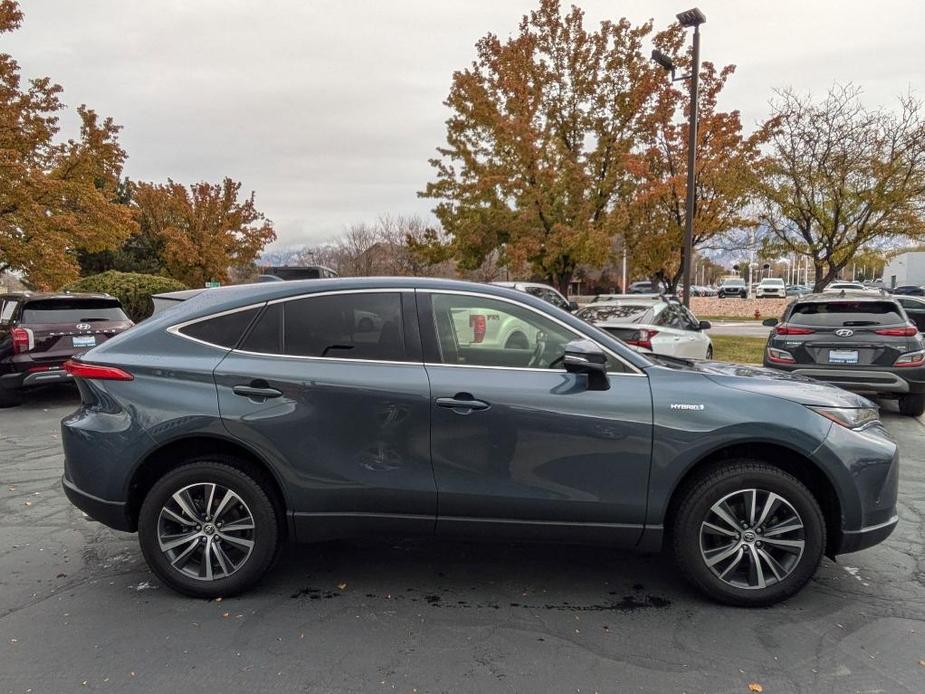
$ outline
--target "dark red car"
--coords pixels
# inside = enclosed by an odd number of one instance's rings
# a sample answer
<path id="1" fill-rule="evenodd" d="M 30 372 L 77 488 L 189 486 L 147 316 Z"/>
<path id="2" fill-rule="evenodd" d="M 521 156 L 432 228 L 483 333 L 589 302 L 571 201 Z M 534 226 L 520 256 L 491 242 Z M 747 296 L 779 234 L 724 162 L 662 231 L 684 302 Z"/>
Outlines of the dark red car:
<path id="1" fill-rule="evenodd" d="M 71 377 L 62 366 L 66 360 L 99 344 L 133 325 L 117 299 L 107 294 L 84 294 L 16 292 L 0 295 L 0 407 L 9 407 L 19 403 L 25 390 L 31 387 L 58 382 L 70 381 Z"/>

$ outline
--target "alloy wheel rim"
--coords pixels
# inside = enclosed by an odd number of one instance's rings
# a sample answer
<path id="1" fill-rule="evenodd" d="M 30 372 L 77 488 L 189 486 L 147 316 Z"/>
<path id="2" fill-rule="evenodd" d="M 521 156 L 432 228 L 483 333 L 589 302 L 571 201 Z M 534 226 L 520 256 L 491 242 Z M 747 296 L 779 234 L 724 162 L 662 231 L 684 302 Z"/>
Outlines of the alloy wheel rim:
<path id="1" fill-rule="evenodd" d="M 726 495 L 711 506 L 700 528 L 700 548 L 702 559 L 713 574 L 725 583 L 736 588 L 755 590 L 764 589 L 785 580 L 799 564 L 805 548 L 805 527 L 799 514 L 790 502 L 777 493 L 761 489 L 751 488 L 738 490 Z"/>
<path id="2" fill-rule="evenodd" d="M 212 482 L 199 482 L 184 487 L 173 494 L 163 505 L 158 517 L 157 530 L 159 547 L 173 569 L 190 578 L 205 581 L 213 581 L 231 576 L 245 564 L 253 551 L 255 530 L 254 518 L 248 506 L 238 494 L 227 487 Z"/>

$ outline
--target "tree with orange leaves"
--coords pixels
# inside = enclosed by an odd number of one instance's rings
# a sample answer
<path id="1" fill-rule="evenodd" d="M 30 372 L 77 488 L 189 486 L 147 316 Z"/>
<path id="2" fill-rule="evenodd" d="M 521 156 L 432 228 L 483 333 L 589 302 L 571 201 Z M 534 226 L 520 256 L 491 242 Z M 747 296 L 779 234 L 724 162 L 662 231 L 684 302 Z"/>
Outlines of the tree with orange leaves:
<path id="1" fill-rule="evenodd" d="M 624 211 L 623 221 L 626 244 L 635 274 L 660 280 L 673 291 L 682 275 L 681 258 L 686 217 L 688 122 L 690 111 L 689 85 L 687 81 L 672 82 L 664 74 L 656 86 L 655 101 L 641 145 L 636 192 Z M 693 242 L 694 249 L 708 247 L 712 241 L 732 230 L 755 226 L 755 220 L 746 213 L 766 162 L 760 148 L 768 140 L 774 123 L 770 122 L 749 135 L 744 135 L 739 112 L 717 110 L 718 97 L 736 68 L 729 64 L 718 71 L 711 61 L 701 65 Z M 668 55 L 679 55 L 685 38 L 679 26 L 675 25 L 655 36 L 654 45 Z M 675 59 L 680 74 L 689 70 L 692 58 L 689 49 L 687 54 Z"/>
<path id="2" fill-rule="evenodd" d="M 23 87 L 18 64 L 9 54 L 0 54 L 0 270 L 22 271 L 30 283 L 39 288 L 57 287 L 78 277 L 77 253 L 117 247 L 135 228 L 131 210 L 115 201 L 126 154 L 118 142 L 119 127 L 109 118 L 101 119 L 93 110 L 83 106 L 78 108 L 81 126 L 79 139 L 57 142 L 58 114 L 63 108 L 60 98 L 61 88 L 46 78 L 36 78 Z M 0 33 L 16 30 L 22 21 L 22 12 L 15 0 L 0 0 Z"/>
<path id="3" fill-rule="evenodd" d="M 618 204 L 632 193 L 634 182 L 629 172 L 634 147 L 650 116 L 655 83 L 664 80 L 643 50 L 643 41 L 651 31 L 651 23 L 634 26 L 627 20 L 602 22 L 596 30 L 585 28 L 581 9 L 574 7 L 564 15 L 557 0 L 541 0 L 539 8 L 523 18 L 517 34 L 505 42 L 490 33 L 476 43 L 477 57 L 470 67 L 455 73 L 446 103 L 452 113 L 447 123 L 446 146 L 437 149 L 440 156 L 431 161 L 437 176 L 420 195 L 436 201 L 435 213 L 450 238 L 450 251 L 463 269 L 474 269 L 496 252 L 503 263 L 516 271 L 525 270 L 565 289 L 579 263 L 601 264 L 611 252 L 611 239 L 619 228 Z"/>
<path id="4" fill-rule="evenodd" d="M 167 273 L 191 287 L 200 287 L 209 281 L 227 282 L 230 270 L 244 270 L 253 264 L 263 247 L 276 238 L 272 224 L 255 206 L 254 193 L 239 201 L 241 184 L 226 177 L 219 185 L 202 182 L 187 187 L 168 179 L 167 184 L 139 183 L 134 185 L 132 195 L 143 234 L 159 241 Z"/>

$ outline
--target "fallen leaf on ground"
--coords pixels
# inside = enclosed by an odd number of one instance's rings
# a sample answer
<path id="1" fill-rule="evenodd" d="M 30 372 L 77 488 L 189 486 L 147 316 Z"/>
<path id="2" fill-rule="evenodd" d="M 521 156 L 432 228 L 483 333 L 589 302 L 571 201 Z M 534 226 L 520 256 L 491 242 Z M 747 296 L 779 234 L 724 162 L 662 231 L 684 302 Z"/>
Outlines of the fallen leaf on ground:
<path id="1" fill-rule="evenodd" d="M 748 688 L 749 691 L 759 693 L 763 692 L 763 686 L 757 683 L 749 683 Z"/>
<path id="2" fill-rule="evenodd" d="M 347 587 L 347 583 L 341 583 L 337 585 L 338 589 L 343 590 L 345 590 Z"/>

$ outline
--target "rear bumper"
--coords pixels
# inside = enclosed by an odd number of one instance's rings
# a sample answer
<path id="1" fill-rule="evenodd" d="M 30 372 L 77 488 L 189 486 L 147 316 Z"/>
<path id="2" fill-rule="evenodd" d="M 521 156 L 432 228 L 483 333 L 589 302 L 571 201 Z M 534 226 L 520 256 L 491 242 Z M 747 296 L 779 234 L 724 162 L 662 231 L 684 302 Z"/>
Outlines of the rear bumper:
<path id="1" fill-rule="evenodd" d="M 73 377 L 61 368 L 48 371 L 22 372 L 11 373 L 0 376 L 0 387 L 9 390 L 16 390 L 50 383 L 73 382 Z"/>
<path id="2" fill-rule="evenodd" d="M 134 532 L 137 528 L 128 513 L 126 503 L 106 500 L 96 497 L 81 490 L 64 476 L 62 476 L 62 486 L 67 497 L 72 504 L 83 511 L 93 519 L 115 529 L 125 531 Z"/>
<path id="3" fill-rule="evenodd" d="M 884 394 L 925 393 L 925 368 L 911 368 L 907 369 L 891 367 L 875 368 L 870 367 L 858 368 L 843 368 L 814 365 L 784 365 L 765 361 L 764 367 L 780 370 L 825 382 L 851 391 Z"/>

